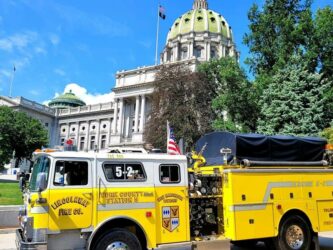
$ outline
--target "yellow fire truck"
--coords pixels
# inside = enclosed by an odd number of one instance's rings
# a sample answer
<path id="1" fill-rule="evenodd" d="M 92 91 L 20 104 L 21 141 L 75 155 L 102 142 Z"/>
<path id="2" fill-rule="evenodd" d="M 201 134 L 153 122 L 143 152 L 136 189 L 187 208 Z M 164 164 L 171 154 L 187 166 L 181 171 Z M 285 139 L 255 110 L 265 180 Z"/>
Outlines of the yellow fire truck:
<path id="1" fill-rule="evenodd" d="M 29 184 L 24 193 L 24 206 L 20 212 L 19 218 L 21 226 L 17 231 L 16 241 L 18 249 L 91 249 L 100 250 L 131 249 L 230 249 L 230 240 L 235 244 L 255 244 L 260 239 L 273 249 L 318 249 L 317 234 L 321 231 L 333 230 L 333 170 L 328 166 L 326 161 L 317 160 L 324 155 L 323 142 L 314 140 L 315 147 L 304 141 L 285 138 L 278 142 L 279 146 L 288 148 L 289 155 L 298 154 L 303 155 L 289 161 L 272 161 L 273 153 L 282 154 L 284 159 L 287 157 L 285 151 L 271 150 L 275 146 L 274 142 L 257 143 L 260 138 L 242 138 L 238 141 L 236 134 L 223 134 L 222 138 L 215 134 L 199 140 L 197 147 L 202 151 L 189 157 L 147 153 L 69 152 L 42 152 L 37 154 Z M 266 147 L 270 148 L 270 159 L 259 160 L 258 154 L 265 155 Z M 250 146 L 254 147 L 253 154 L 248 154 L 245 149 Z M 221 145 L 217 142 L 221 139 L 232 142 Z M 314 160 L 294 161 L 305 156 Z M 221 163 L 209 163 L 218 158 Z M 216 147 L 221 147 L 221 152 L 216 153 Z"/>

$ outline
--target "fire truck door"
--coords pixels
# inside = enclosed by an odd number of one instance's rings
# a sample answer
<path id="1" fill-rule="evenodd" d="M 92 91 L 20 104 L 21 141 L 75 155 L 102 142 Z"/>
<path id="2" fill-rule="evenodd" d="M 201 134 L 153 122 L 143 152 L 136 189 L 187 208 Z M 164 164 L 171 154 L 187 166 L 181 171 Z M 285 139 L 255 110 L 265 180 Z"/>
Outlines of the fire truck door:
<path id="1" fill-rule="evenodd" d="M 172 164 L 158 164 L 158 166 L 154 166 L 156 179 L 155 180 L 155 187 L 157 200 L 156 209 L 156 233 L 157 243 L 160 244 L 185 241 L 189 240 L 189 234 L 188 219 L 189 217 L 188 200 L 186 196 L 187 188 L 186 184 L 185 169 L 184 165 Z"/>
<path id="2" fill-rule="evenodd" d="M 53 174 L 50 179 L 51 183 L 49 207 L 49 230 L 75 229 L 86 228 L 90 227 L 92 223 L 92 204 L 93 200 L 92 183 L 92 175 L 91 162 L 88 160 L 56 160 Z"/>

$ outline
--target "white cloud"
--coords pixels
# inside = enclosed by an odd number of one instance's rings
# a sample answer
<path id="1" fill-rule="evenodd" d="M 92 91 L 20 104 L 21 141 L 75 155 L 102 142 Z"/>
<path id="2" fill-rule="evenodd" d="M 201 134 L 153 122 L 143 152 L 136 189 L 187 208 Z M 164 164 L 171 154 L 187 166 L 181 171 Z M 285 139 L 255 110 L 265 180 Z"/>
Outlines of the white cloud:
<path id="1" fill-rule="evenodd" d="M 40 94 L 39 91 L 35 90 L 29 90 L 29 92 L 31 95 L 38 96 Z"/>
<path id="2" fill-rule="evenodd" d="M 59 36 L 55 34 L 50 34 L 49 38 L 52 44 L 55 46 L 59 44 L 60 40 Z"/>
<path id="3" fill-rule="evenodd" d="M 30 59 L 27 57 L 22 57 L 24 58 L 16 59 L 11 61 L 11 64 L 15 66 L 16 70 L 20 70 L 21 69 L 27 65 L 31 64 L 30 63 Z"/>
<path id="4" fill-rule="evenodd" d="M 152 42 L 150 41 L 139 41 L 139 44 L 144 47 L 144 48 L 149 49 L 152 47 Z"/>
<path id="5" fill-rule="evenodd" d="M 35 47 L 35 52 L 38 54 L 44 54 L 45 55 L 47 53 L 45 49 L 42 47 Z"/>
<path id="6" fill-rule="evenodd" d="M 86 88 L 85 88 L 81 86 L 76 83 L 70 83 L 66 85 L 64 90 L 63 93 L 72 92 L 82 100 L 88 105 L 102 103 L 110 102 L 114 100 L 114 94 L 113 92 L 105 94 L 93 93 L 89 93 Z M 46 105 L 51 100 L 47 100 L 42 103 Z M 60 95 L 59 93 L 56 93 L 54 97 L 54 98 Z"/>
<path id="7" fill-rule="evenodd" d="M 37 37 L 37 33 L 29 31 L 25 31 L 25 32 L 18 34 L 16 34 L 0 39 L 0 49 L 6 51 L 10 52 L 15 49 L 21 50 L 25 49 L 28 45 L 36 41 L 38 36 Z"/>
<path id="8" fill-rule="evenodd" d="M 58 74 L 56 75 L 65 76 L 66 74 L 66 72 L 64 70 L 57 68 L 55 70 L 54 68 L 54 73 Z"/>
<path id="9" fill-rule="evenodd" d="M 130 31 L 129 27 L 124 23 L 117 22 L 104 15 L 92 15 L 77 8 L 65 5 L 58 4 L 54 3 L 53 9 L 57 12 L 58 16 L 65 20 L 70 28 L 75 28 L 79 27 L 92 32 L 103 35 L 107 35 L 119 37 L 120 36 L 127 36 Z"/>

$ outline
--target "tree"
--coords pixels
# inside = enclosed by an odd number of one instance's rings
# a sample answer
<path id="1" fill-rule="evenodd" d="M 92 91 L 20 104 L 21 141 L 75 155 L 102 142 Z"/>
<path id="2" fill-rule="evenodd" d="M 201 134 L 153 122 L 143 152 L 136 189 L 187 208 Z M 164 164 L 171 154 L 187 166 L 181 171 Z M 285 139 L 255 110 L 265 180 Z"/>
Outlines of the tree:
<path id="1" fill-rule="evenodd" d="M 168 65 L 162 66 L 157 74 L 152 97 L 152 105 L 149 119 L 145 129 L 145 138 L 146 142 L 151 143 L 156 147 L 162 148 L 166 148 L 166 135 L 167 137 L 166 126 L 168 120 L 174 129 L 176 139 L 183 138 L 190 149 L 200 137 L 211 130 L 211 122 L 213 119 L 212 105 L 211 101 L 215 95 L 214 86 L 208 82 L 205 81 L 205 77 L 199 73 L 194 73 L 184 65 L 176 64 L 178 65 Z"/>
<path id="2" fill-rule="evenodd" d="M 325 98 L 324 94 L 328 87 L 328 85 L 323 79 L 321 74 L 309 72 L 306 61 L 302 60 L 302 56 L 299 54 L 292 57 L 290 61 L 286 64 L 284 68 L 279 69 L 273 77 L 270 85 L 264 90 L 263 95 L 259 103 L 261 107 L 261 118 L 258 123 L 258 131 L 267 134 L 272 134 L 307 135 L 317 135 L 325 126 L 324 116 L 325 106 Z"/>
<path id="3" fill-rule="evenodd" d="M 47 132 L 43 126 L 39 121 L 28 116 L 22 112 L 15 111 L 8 107 L 2 106 L 0 108 L 0 166 L 2 166 L 10 161 L 14 151 L 15 153 L 15 157 L 18 161 L 18 162 L 25 158 L 30 159 L 32 154 L 35 149 L 40 148 L 48 144 L 48 139 Z"/>
<path id="4" fill-rule="evenodd" d="M 216 115 L 216 118 L 213 123 L 213 128 L 217 130 L 240 131 L 254 131 L 256 128 L 256 123 L 259 111 L 258 106 L 256 102 L 258 93 L 256 87 L 249 82 L 243 69 L 241 69 L 235 58 L 228 57 L 208 62 L 200 65 L 199 72 L 203 73 L 212 87 L 214 84 L 217 91 L 217 95 L 213 100 L 212 107 Z"/>
<path id="5" fill-rule="evenodd" d="M 313 36 L 313 26 L 311 10 L 311 0 L 266 0 L 262 10 L 254 3 L 248 14 L 250 24 L 249 26 L 250 32 L 245 34 L 243 41 L 249 48 L 252 56 L 246 60 L 255 74 L 264 74 L 273 75 L 275 71 L 284 66 L 292 55 L 300 48 L 308 48 Z"/>
<path id="6" fill-rule="evenodd" d="M 328 143 L 333 144 L 333 121 L 331 125 L 331 126 L 327 128 L 326 128 L 319 134 L 328 140 Z"/>

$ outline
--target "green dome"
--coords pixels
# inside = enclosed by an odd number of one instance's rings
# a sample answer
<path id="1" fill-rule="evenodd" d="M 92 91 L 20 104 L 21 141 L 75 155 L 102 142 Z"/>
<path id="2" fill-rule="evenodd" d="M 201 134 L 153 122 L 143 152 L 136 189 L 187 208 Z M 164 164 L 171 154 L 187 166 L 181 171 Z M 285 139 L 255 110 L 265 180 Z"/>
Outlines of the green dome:
<path id="1" fill-rule="evenodd" d="M 73 93 L 72 94 L 72 91 L 60 95 L 49 102 L 49 107 L 61 109 L 61 108 L 65 108 L 82 106 L 86 105 L 85 102 L 84 102 Z"/>
<path id="2" fill-rule="evenodd" d="M 221 34 L 224 38 L 233 40 L 231 28 L 223 17 L 219 14 L 211 10 L 203 8 L 195 9 L 191 10 L 184 14 L 176 20 L 169 31 L 167 41 L 174 39 L 179 36 L 193 32 L 197 33 L 204 32 L 208 32 L 217 34 Z"/>

